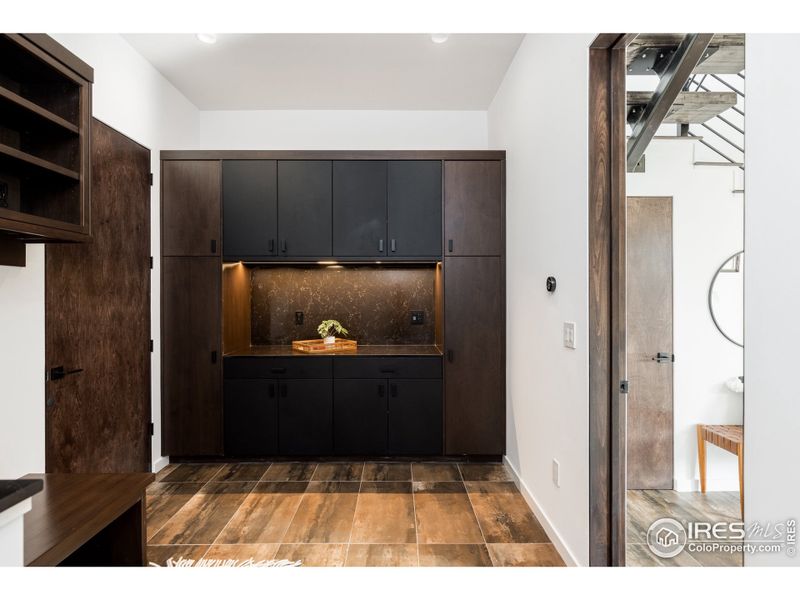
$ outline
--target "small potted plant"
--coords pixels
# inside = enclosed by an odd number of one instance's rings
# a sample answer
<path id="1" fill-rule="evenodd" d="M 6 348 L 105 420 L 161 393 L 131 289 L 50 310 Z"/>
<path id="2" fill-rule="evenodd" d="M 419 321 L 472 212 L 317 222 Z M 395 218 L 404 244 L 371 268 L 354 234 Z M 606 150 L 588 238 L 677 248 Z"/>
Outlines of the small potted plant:
<path id="1" fill-rule="evenodd" d="M 317 330 L 326 345 L 331 345 L 335 344 L 336 340 L 335 334 L 339 334 L 346 337 L 349 331 L 341 325 L 337 320 L 325 320 L 320 323 Z"/>

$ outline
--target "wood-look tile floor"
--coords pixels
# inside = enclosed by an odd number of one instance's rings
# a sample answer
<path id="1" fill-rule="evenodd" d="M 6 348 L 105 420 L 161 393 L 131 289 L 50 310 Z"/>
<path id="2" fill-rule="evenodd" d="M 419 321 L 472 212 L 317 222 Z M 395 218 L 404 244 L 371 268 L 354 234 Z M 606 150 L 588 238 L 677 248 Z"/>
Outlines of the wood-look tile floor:
<path id="1" fill-rule="evenodd" d="M 684 551 L 672 559 L 663 559 L 656 556 L 650 551 L 646 543 L 647 532 L 651 524 L 659 518 L 669 517 L 685 524 L 690 521 L 697 522 L 740 522 L 739 492 L 678 492 L 671 490 L 629 490 L 627 494 L 626 557 L 626 565 L 634 566 L 742 566 L 743 558 L 741 553 L 705 553 Z"/>
<path id="2" fill-rule="evenodd" d="M 564 566 L 562 560 L 502 464 L 409 463 L 283 462 L 279 463 L 173 464 L 159 472 L 148 490 L 148 558 L 153 563 L 164 564 L 170 559 L 259 561 L 268 559 L 298 561 L 304 566 Z"/>

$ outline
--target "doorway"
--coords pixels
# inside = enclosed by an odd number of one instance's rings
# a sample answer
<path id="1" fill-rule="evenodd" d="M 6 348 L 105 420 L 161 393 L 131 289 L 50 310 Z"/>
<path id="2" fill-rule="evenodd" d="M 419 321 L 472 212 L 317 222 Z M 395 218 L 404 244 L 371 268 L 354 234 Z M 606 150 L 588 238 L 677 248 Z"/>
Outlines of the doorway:
<path id="1" fill-rule="evenodd" d="M 48 244 L 45 256 L 45 331 L 47 380 L 45 386 L 46 472 L 120 472 L 149 471 L 151 466 L 150 399 L 150 150 L 94 118 L 91 131 L 92 242 L 83 244 Z"/>

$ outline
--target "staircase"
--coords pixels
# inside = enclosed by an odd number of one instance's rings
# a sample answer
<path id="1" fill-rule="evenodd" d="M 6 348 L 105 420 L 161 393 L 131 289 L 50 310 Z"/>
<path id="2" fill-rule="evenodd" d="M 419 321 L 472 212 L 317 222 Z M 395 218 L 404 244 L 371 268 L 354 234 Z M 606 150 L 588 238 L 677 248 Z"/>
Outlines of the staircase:
<path id="1" fill-rule="evenodd" d="M 656 90 L 651 92 L 631 91 L 627 93 L 627 119 L 631 132 L 628 143 L 628 172 L 642 170 L 645 150 L 658 131 L 663 135 L 665 125 L 674 124 L 677 130 L 674 137 L 690 138 L 702 145 L 695 162 L 695 166 L 716 166 L 744 168 L 744 34 L 639 34 L 627 48 L 627 75 L 631 78 L 638 76 L 657 76 Z"/>

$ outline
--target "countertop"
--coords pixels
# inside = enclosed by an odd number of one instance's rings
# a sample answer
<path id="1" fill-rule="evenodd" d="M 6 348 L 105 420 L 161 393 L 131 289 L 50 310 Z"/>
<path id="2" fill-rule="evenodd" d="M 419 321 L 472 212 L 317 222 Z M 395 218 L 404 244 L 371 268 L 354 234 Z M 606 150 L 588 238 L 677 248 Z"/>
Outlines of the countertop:
<path id="1" fill-rule="evenodd" d="M 20 479 L 16 480 L 0 480 L 0 512 L 4 511 L 38 493 L 43 489 L 43 481 L 40 479 Z"/>
<path id="2" fill-rule="evenodd" d="M 411 356 L 443 356 L 440 348 L 434 345 L 359 345 L 355 352 L 329 352 L 309 353 L 296 351 L 292 349 L 291 345 L 270 345 L 268 346 L 251 346 L 246 349 L 225 354 L 226 357 L 265 356 L 281 357 L 292 356 Z"/>

